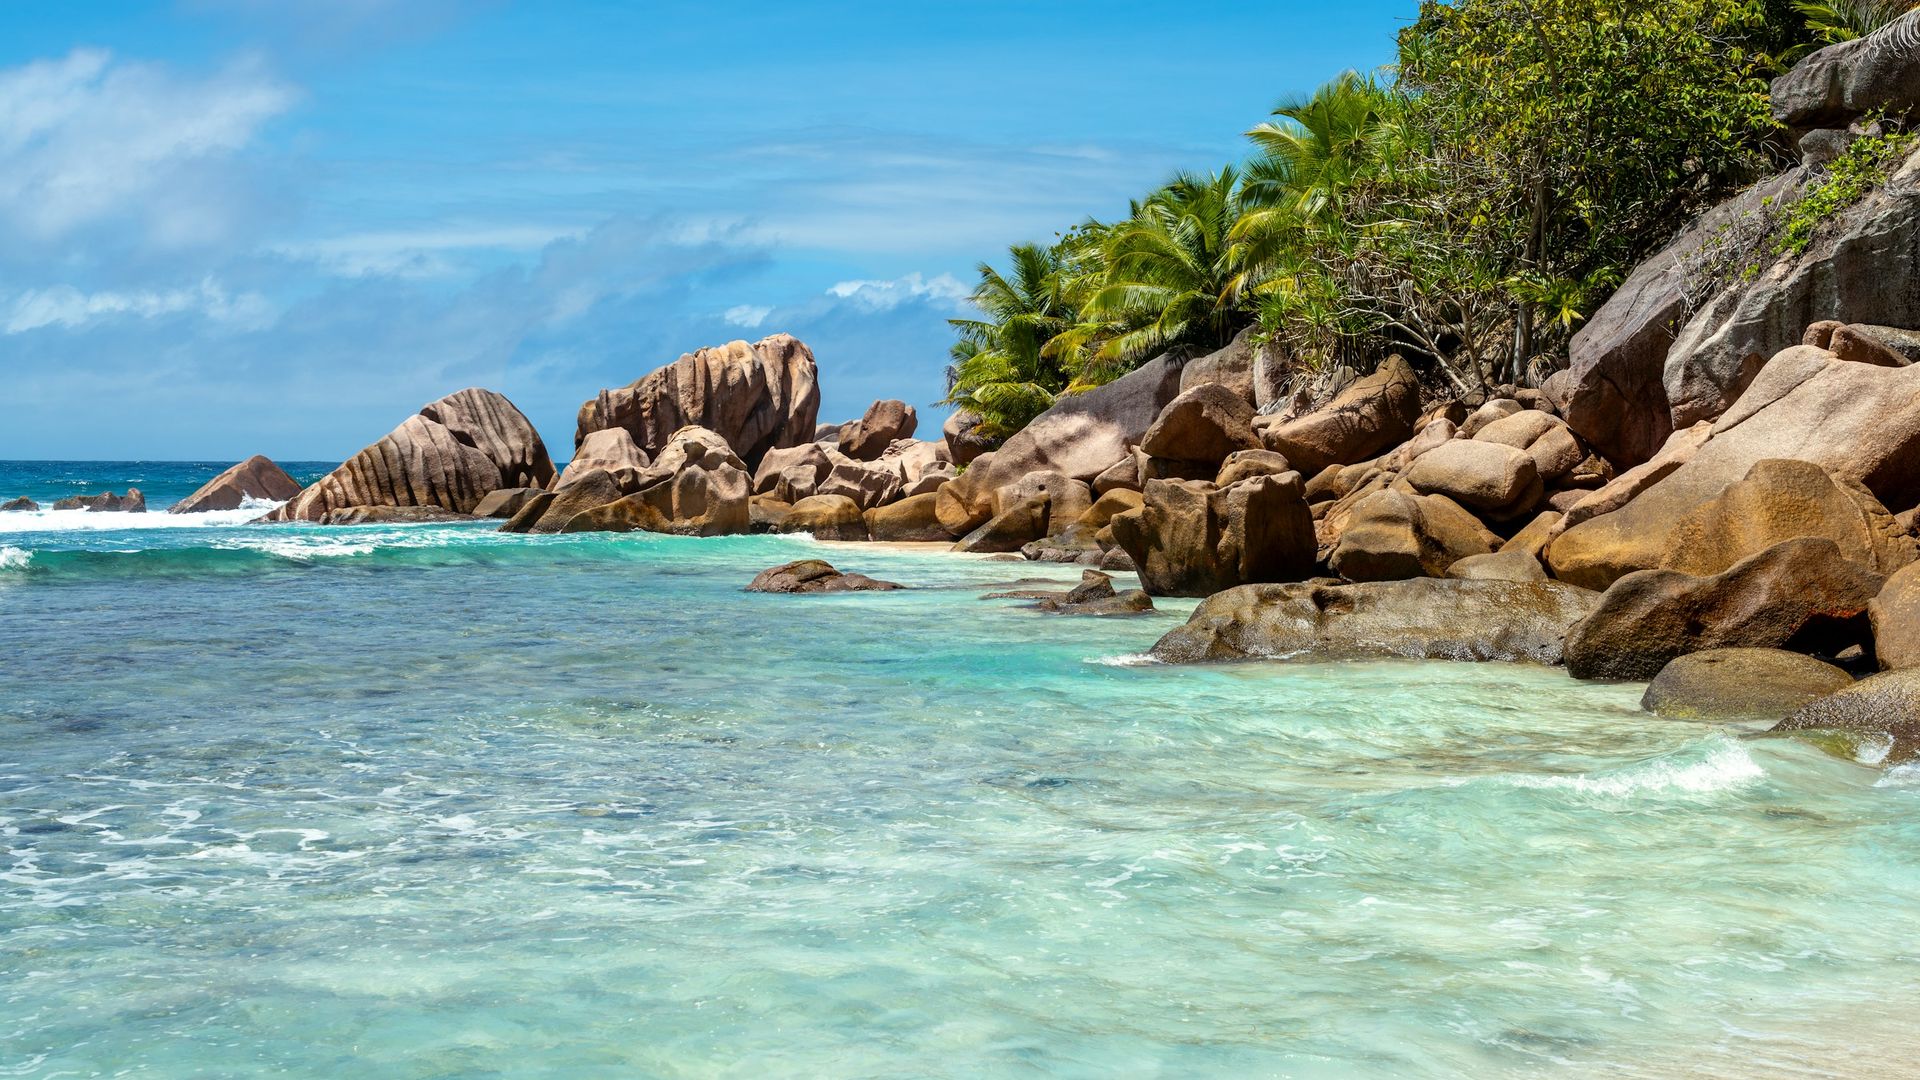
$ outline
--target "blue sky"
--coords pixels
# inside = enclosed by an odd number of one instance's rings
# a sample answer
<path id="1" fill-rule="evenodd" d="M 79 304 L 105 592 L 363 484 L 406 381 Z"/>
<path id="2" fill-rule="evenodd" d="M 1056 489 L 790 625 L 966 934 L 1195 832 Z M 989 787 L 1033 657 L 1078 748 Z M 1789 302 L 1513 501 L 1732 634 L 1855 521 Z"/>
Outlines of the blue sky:
<path id="1" fill-rule="evenodd" d="M 452 0 L 185 0 L 171 4 L 8 4 L 0 7 L 0 458 L 338 459 L 372 441 L 426 401 L 469 384 L 501 389 L 527 412 L 560 457 L 570 450 L 574 410 L 601 387 L 627 383 L 693 347 L 788 330 L 812 345 L 821 365 L 824 420 L 851 417 L 877 396 L 902 397 L 925 409 L 942 395 L 949 318 L 961 314 L 975 264 L 1091 216 L 1109 217 L 1179 168 L 1212 168 L 1245 152 L 1240 135 L 1283 97 L 1388 60 L 1414 0 L 1293 3 L 466 3 Z"/>

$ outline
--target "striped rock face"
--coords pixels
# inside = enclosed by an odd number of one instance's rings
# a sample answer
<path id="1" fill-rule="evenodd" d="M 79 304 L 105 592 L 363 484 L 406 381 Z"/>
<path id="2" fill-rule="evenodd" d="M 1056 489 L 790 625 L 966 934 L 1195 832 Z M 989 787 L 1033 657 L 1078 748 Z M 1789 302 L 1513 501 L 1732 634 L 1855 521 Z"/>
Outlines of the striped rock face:
<path id="1" fill-rule="evenodd" d="M 540 438 L 523 414 L 502 395 L 482 389 L 466 389 L 432 403 L 269 515 L 267 521 L 317 521 L 331 511 L 358 506 L 406 506 L 437 507 L 457 513 L 471 513 L 486 495 L 499 488 L 544 487 L 554 478 L 554 467 Z"/>
<path id="2" fill-rule="evenodd" d="M 594 431 L 623 427 L 644 454 L 656 459 L 677 430 L 693 425 L 719 433 L 752 470 L 768 451 L 813 442 L 819 407 L 817 370 L 812 351 L 791 335 L 777 334 L 752 344 L 740 340 L 691 352 L 626 387 L 605 390 L 580 408 L 574 445 L 581 446 Z"/>

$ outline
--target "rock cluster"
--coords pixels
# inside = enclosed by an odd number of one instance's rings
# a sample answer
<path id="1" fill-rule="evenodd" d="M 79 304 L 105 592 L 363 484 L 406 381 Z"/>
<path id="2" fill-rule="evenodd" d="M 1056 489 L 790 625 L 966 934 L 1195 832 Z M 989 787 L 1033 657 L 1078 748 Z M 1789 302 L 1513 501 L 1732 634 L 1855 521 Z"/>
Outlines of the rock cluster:
<path id="1" fill-rule="evenodd" d="M 93 512 L 115 512 L 146 513 L 145 498 L 139 489 L 130 487 L 124 496 L 109 491 L 100 495 L 67 497 L 55 501 L 50 508 L 57 511 L 78 510 Z M 8 505 L 13 509 L 36 509 L 29 499 L 26 506 Z"/>

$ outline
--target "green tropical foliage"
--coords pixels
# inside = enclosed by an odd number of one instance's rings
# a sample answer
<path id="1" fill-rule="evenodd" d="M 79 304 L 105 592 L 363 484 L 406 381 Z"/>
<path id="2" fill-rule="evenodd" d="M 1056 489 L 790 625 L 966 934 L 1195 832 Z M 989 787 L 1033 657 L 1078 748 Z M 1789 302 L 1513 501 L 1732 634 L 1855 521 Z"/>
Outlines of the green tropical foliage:
<path id="1" fill-rule="evenodd" d="M 1335 362 L 1365 369 L 1396 351 L 1438 383 L 1462 392 L 1563 362 L 1566 341 L 1633 264 L 1659 246 L 1687 217 L 1764 171 L 1780 148 L 1765 90 L 1782 61 L 1846 27 L 1885 21 L 1891 0 L 1777 0 L 1426 0 L 1416 20 L 1399 35 L 1399 65 L 1376 78 L 1350 72 L 1307 96 L 1285 100 L 1249 132 L 1248 160 L 1209 173 L 1180 175 L 1132 204 L 1117 222 L 1086 221 L 1047 245 L 1012 248 L 1006 274 L 982 265 L 975 300 L 982 318 L 957 321 L 949 401 L 978 412 L 993 433 L 1015 431 L 1059 396 L 1098 385 L 1165 351 L 1209 351 L 1248 331 L 1304 373 Z"/>
<path id="2" fill-rule="evenodd" d="M 1831 44 L 1854 39 L 1870 34 L 1920 6 L 1916 0 L 1795 0 L 1794 6 L 1804 18 L 1813 38 L 1821 44 Z"/>

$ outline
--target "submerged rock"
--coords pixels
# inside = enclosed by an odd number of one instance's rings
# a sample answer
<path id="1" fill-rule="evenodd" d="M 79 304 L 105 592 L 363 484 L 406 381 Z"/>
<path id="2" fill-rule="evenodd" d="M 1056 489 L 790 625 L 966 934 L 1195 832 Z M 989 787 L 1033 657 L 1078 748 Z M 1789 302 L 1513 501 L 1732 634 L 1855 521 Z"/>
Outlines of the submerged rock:
<path id="1" fill-rule="evenodd" d="M 768 593 L 820 593 L 862 591 L 891 591 L 901 589 L 900 584 L 874 579 L 863 575 L 840 572 L 825 561 L 816 559 L 795 561 L 763 571 L 747 586 L 746 591 Z"/>
<path id="2" fill-rule="evenodd" d="M 248 500 L 283 502 L 297 496 L 301 489 L 299 484 L 274 462 L 262 455 L 255 455 L 225 470 L 184 499 L 169 508 L 168 513 L 177 514 L 237 510 Z"/>
<path id="3" fill-rule="evenodd" d="M 1530 583 L 1419 578 L 1402 581 L 1338 585 L 1314 583 L 1248 585 L 1221 592 L 1203 601 L 1186 625 L 1163 636 L 1153 649 L 1155 658 L 1175 663 L 1302 656 L 1313 659 L 1388 657 L 1488 661 L 1561 662 L 1567 629 L 1590 614 L 1600 601 L 1596 593 L 1555 582 Z"/>
<path id="4" fill-rule="evenodd" d="M 1085 570 L 1079 585 L 1070 590 L 1049 590 L 1035 589 L 986 594 L 982 599 L 1000 599 L 1009 598 L 1034 600 L 1037 609 L 1051 613 L 1073 615 L 1131 615 L 1154 611 L 1152 599 L 1142 590 L 1115 591 L 1111 576 L 1098 570 Z"/>
<path id="5" fill-rule="evenodd" d="M 1664 718 L 1702 720 L 1778 720 L 1813 701 L 1854 684 L 1854 677 L 1840 668 L 1804 654 L 1769 648 L 1733 648 L 1708 650 L 1678 657 L 1661 669 L 1643 696 L 1641 708 Z"/>
<path id="6" fill-rule="evenodd" d="M 1896 765 L 1920 757 L 1920 668 L 1876 674 L 1802 707 L 1770 730 L 1774 733 L 1830 737 L 1829 747 L 1862 760 Z"/>
<path id="7" fill-rule="evenodd" d="M 147 512 L 144 497 L 139 489 L 130 487 L 124 496 L 111 492 L 90 496 L 75 496 L 57 500 L 52 506 L 53 511 L 82 510 L 92 512 L 118 512 L 141 513 Z"/>

